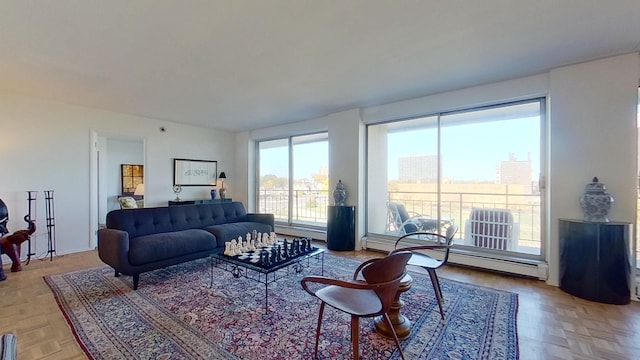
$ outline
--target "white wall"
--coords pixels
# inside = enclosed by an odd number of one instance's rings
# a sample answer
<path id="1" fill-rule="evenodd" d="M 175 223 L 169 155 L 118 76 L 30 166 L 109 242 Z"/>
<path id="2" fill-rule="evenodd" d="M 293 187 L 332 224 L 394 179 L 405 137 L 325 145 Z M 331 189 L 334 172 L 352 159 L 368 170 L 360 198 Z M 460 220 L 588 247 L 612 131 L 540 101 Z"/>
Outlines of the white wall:
<path id="1" fill-rule="evenodd" d="M 551 159 L 549 176 L 550 204 L 550 244 L 549 248 L 550 284 L 559 284 L 558 271 L 559 254 L 558 241 L 558 218 L 582 219 L 579 201 L 585 186 L 596 175 L 605 185 L 615 200 L 609 215 L 610 220 L 635 223 L 637 195 L 637 157 L 636 150 L 637 136 L 636 115 L 638 99 L 638 82 L 640 78 L 640 63 L 638 54 L 629 54 L 555 69 L 550 72 L 550 118 L 549 122 Z"/>
<path id="2" fill-rule="evenodd" d="M 359 109 L 355 109 L 332 114 L 327 117 L 329 142 L 329 203 L 334 204 L 332 193 L 340 179 L 343 183 L 347 194 L 346 205 L 356 206 L 356 239 L 362 238 L 365 234 L 364 212 L 365 189 L 364 182 L 364 153 L 365 149 L 364 134 L 365 129 L 361 119 L 361 115 Z M 360 249 L 360 242 L 356 241 L 356 250 Z"/>
<path id="3" fill-rule="evenodd" d="M 95 213 L 97 219 L 97 204 L 93 204 L 90 195 L 92 133 L 122 135 L 145 139 L 146 206 L 166 206 L 166 201 L 175 198 L 172 191 L 173 169 L 173 158 L 185 158 L 218 160 L 219 169 L 231 169 L 235 161 L 234 154 L 235 140 L 231 133 L 134 116 L 24 97 L 19 95 L 2 93 L 0 97 L 0 152 L 2 156 L 3 175 L 0 179 L 0 196 L 8 206 L 10 219 L 9 230 L 14 231 L 26 227 L 22 218 L 27 212 L 26 190 L 38 190 L 38 235 L 45 231 L 43 190 L 54 190 L 57 255 L 90 249 L 95 241 L 90 233 L 90 213 Z M 208 198 L 210 187 L 186 187 L 180 197 L 184 199 Z M 35 240 L 38 255 L 46 251 L 46 237 L 39 235 Z M 161 132 L 159 127 L 164 127 L 167 131 Z"/>

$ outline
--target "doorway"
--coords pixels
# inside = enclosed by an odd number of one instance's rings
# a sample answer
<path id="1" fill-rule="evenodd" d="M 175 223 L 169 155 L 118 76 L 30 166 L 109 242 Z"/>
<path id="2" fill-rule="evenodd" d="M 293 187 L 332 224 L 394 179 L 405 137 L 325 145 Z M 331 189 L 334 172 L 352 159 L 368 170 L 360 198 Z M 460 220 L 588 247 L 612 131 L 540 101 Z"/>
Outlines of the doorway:
<path id="1" fill-rule="evenodd" d="M 91 131 L 91 147 L 92 151 L 90 168 L 91 172 L 91 192 L 90 199 L 91 235 L 90 247 L 94 249 L 97 245 L 97 230 L 106 225 L 106 216 L 108 212 L 120 208 L 118 200 L 123 188 L 121 169 L 121 164 L 140 164 L 146 170 L 145 162 L 146 144 L 144 138 L 121 134 L 106 133 Z"/>

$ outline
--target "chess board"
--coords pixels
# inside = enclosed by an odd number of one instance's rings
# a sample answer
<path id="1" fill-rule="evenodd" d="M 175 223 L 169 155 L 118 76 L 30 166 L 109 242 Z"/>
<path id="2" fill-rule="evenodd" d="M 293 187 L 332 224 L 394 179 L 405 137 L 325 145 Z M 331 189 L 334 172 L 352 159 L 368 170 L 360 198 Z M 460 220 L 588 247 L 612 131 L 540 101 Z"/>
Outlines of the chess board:
<path id="1" fill-rule="evenodd" d="M 224 255 L 224 257 L 230 259 L 260 268 L 267 269 L 279 266 L 283 264 L 291 262 L 295 259 L 309 254 L 315 252 L 319 248 L 311 246 L 311 238 L 297 238 L 291 240 L 281 239 L 271 245 L 262 247 L 258 249 L 244 252 L 232 256 Z"/>

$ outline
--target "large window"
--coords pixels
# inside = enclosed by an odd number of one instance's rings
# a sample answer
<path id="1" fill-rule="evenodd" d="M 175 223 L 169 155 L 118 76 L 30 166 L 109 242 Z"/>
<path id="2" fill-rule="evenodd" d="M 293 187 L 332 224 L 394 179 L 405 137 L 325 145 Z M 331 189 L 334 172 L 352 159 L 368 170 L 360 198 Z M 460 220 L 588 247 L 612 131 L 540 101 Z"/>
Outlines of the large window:
<path id="1" fill-rule="evenodd" d="M 328 133 L 323 133 L 314 134 L 271 140 L 260 141 L 257 145 L 259 188 L 257 192 L 259 208 L 259 212 L 273 213 L 278 224 L 313 227 L 325 227 L 327 219 L 326 212 L 328 201 Z"/>
<path id="2" fill-rule="evenodd" d="M 540 257 L 544 249 L 541 239 L 542 197 L 538 182 L 541 172 L 541 133 L 545 111 L 544 98 L 527 101 L 458 111 L 368 126 L 367 233 L 389 238 L 418 229 L 430 231 L 441 231 L 452 223 L 460 227 L 455 243 L 470 250 L 491 253 L 518 253 L 518 256 Z"/>

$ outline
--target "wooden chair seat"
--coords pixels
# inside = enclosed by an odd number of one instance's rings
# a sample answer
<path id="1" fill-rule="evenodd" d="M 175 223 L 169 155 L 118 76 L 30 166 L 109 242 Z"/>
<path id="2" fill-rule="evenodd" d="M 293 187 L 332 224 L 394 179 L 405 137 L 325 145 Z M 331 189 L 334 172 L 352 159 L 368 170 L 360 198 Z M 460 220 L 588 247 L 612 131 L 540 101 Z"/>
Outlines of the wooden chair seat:
<path id="1" fill-rule="evenodd" d="M 339 310 L 355 315 L 364 317 L 379 313 L 382 308 L 382 304 L 376 293 L 372 290 L 356 289 L 346 288 L 338 286 L 328 286 L 317 291 L 316 296 L 325 303 Z"/>

